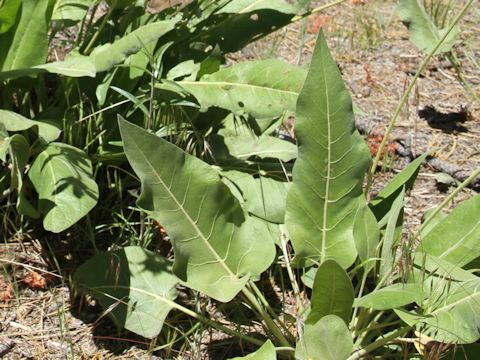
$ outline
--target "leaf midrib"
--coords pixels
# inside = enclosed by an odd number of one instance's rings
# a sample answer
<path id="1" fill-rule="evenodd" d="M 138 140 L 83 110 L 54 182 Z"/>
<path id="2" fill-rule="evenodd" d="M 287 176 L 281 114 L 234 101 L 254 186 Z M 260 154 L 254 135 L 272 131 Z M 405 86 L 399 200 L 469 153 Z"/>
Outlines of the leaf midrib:
<path id="1" fill-rule="evenodd" d="M 326 105 L 327 129 L 327 171 L 325 183 L 325 197 L 323 207 L 323 213 L 322 236 L 322 241 L 320 259 L 320 263 L 323 263 L 325 260 L 326 246 L 327 234 L 327 224 L 329 197 L 329 193 L 331 177 L 331 135 L 330 112 L 330 105 L 328 88 L 327 80 L 327 76 L 325 70 L 325 65 L 322 57 L 321 56 L 323 78 L 325 87 Z"/>

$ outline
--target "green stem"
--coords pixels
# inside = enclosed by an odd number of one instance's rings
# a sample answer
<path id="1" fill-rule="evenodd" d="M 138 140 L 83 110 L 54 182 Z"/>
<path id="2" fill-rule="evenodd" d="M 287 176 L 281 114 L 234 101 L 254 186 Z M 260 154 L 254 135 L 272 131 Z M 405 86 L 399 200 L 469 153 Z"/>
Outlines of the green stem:
<path id="1" fill-rule="evenodd" d="M 436 45 L 420 65 L 408 87 L 404 93 L 387 128 L 372 165 L 368 174 L 367 183 L 365 190 L 365 194 L 368 194 L 372 184 L 372 180 L 384 149 L 390 135 L 402 109 L 408 100 L 409 96 L 413 89 L 418 79 L 425 69 L 430 61 L 447 38 L 451 32 L 475 0 L 469 0 L 452 22 L 443 36 L 438 41 Z"/>
<path id="2" fill-rule="evenodd" d="M 218 323 L 199 314 L 176 303 L 172 301 L 170 305 L 180 311 L 206 324 L 207 325 L 217 329 L 229 335 L 231 335 L 256 345 L 262 346 L 264 343 L 264 341 L 249 336 L 228 328 Z"/>
<path id="3" fill-rule="evenodd" d="M 285 237 L 283 233 L 280 237 L 281 247 L 284 256 L 287 272 L 293 289 L 297 307 L 300 314 L 303 314 L 305 310 L 302 300 L 300 296 L 300 289 L 297 282 L 291 266 L 290 257 L 287 249 Z"/>
<path id="4" fill-rule="evenodd" d="M 350 324 L 350 328 L 354 330 L 352 331 L 355 333 L 357 329 L 358 322 L 357 315 L 359 308 L 360 307 L 355 307 L 353 311 L 352 319 Z M 359 291 L 357 295 L 357 299 L 358 298 L 362 297 L 368 273 L 364 271 L 361 282 Z"/>
<path id="5" fill-rule="evenodd" d="M 207 325 L 219 330 L 227 334 L 238 338 L 259 346 L 263 346 L 264 341 L 252 337 L 231 329 L 191 310 L 179 304 L 174 301 L 169 299 L 149 292 L 142 289 L 129 287 L 128 289 L 131 291 L 133 290 L 140 293 L 156 298 L 170 307 L 175 309 L 193 318 L 202 322 Z M 89 291 L 101 294 L 103 296 L 109 297 L 117 302 L 124 303 L 122 304 L 126 305 L 123 301 L 107 294 L 99 291 L 89 287 Z"/>
<path id="6" fill-rule="evenodd" d="M 293 339 L 294 337 L 289 331 L 284 322 L 280 320 L 274 310 L 273 310 L 261 291 L 253 281 L 249 281 L 248 285 L 266 309 L 272 318 L 278 322 L 282 328 L 288 335 L 290 337 Z"/>
<path id="7" fill-rule="evenodd" d="M 84 54 L 88 55 L 91 49 L 100 35 L 103 31 L 104 28 L 108 22 L 118 1 L 119 0 L 114 0 L 109 10 L 102 20 L 102 21 L 99 27 L 90 40 L 84 51 Z M 92 16 L 93 18 L 93 13 Z"/>
<path id="8" fill-rule="evenodd" d="M 378 339 L 374 342 L 366 346 L 365 347 L 354 352 L 347 360 L 356 360 L 361 358 L 368 354 L 368 353 L 381 347 L 393 340 L 405 334 L 410 330 L 410 326 L 405 326 L 394 332 L 388 336 Z"/>
<path id="9" fill-rule="evenodd" d="M 323 11 L 329 8 L 340 4 L 346 1 L 347 0 L 337 0 L 330 3 L 325 4 L 306 12 L 306 13 L 293 17 L 291 21 L 292 23 L 302 19 L 313 14 Z"/>
<path id="10" fill-rule="evenodd" d="M 290 344 L 278 326 L 264 309 L 253 294 L 245 287 L 242 291 L 243 294 L 246 298 L 250 304 L 260 315 L 265 322 L 268 328 L 273 334 L 283 347 L 290 347 Z"/>

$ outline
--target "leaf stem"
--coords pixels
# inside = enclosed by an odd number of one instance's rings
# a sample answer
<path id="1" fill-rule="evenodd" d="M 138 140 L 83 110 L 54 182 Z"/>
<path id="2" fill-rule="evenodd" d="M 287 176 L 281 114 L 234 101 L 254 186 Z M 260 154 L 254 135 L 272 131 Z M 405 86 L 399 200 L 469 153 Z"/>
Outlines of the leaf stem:
<path id="1" fill-rule="evenodd" d="M 372 351 L 383 346 L 388 343 L 392 340 L 403 335 L 410 330 L 410 326 L 406 326 L 401 328 L 389 335 L 381 338 L 368 345 L 361 349 L 356 350 L 347 360 L 357 360 L 363 357 Z"/>
<path id="2" fill-rule="evenodd" d="M 171 306 L 180 311 L 200 321 L 229 335 L 235 336 L 242 340 L 244 340 L 253 344 L 260 346 L 264 344 L 264 341 L 260 340 L 231 329 L 197 313 L 176 303 L 172 301 L 167 300 Z"/>
<path id="3" fill-rule="evenodd" d="M 358 306 L 354 308 L 352 316 L 352 319 L 350 323 L 350 328 L 354 330 L 352 331 L 355 333 L 357 329 L 358 321 L 357 315 L 359 308 Z M 359 298 L 363 296 L 363 293 L 367 278 L 368 273 L 364 271 L 362 278 L 359 291 L 356 297 Z"/>
<path id="4" fill-rule="evenodd" d="M 168 298 L 151 293 L 142 289 L 129 287 L 128 290 L 133 290 L 138 292 L 155 298 L 161 301 L 167 305 L 193 318 L 202 322 L 207 325 L 217 329 L 227 334 L 238 338 L 259 346 L 263 346 L 264 341 L 252 337 L 231 329 L 217 322 L 197 313 L 196 312 L 185 307 Z M 96 292 L 120 302 L 124 303 L 126 305 L 124 301 L 121 300 L 92 288 L 88 288 L 91 292 Z"/>
<path id="5" fill-rule="evenodd" d="M 283 347 L 290 347 L 290 344 L 276 323 L 272 319 L 269 315 L 263 308 L 254 295 L 246 287 L 242 289 L 243 296 L 244 295 L 248 301 L 255 309 L 260 315 L 265 322 L 268 328 L 273 334 Z"/>
<path id="6" fill-rule="evenodd" d="M 293 289 L 297 307 L 299 314 L 303 314 L 305 309 L 304 308 L 302 300 L 300 296 L 300 289 L 298 283 L 292 270 L 290 258 L 287 248 L 285 235 L 282 233 L 280 237 L 281 247 L 284 257 L 288 276 Z"/>
<path id="7" fill-rule="evenodd" d="M 287 334 L 289 336 L 293 339 L 294 337 L 289 331 L 284 322 L 279 319 L 274 310 L 273 310 L 263 294 L 257 286 L 253 281 L 250 281 L 248 285 L 266 309 L 272 318 L 278 322 L 283 329 Z"/>
<path id="8" fill-rule="evenodd" d="M 407 103 L 409 96 L 413 89 L 418 79 L 425 69 L 428 64 L 454 28 L 475 0 L 469 0 L 462 9 L 449 26 L 447 30 L 444 34 L 438 41 L 436 45 L 420 65 L 408 87 L 403 95 L 385 132 L 385 134 L 379 147 L 372 165 L 368 174 L 367 183 L 365 190 L 365 194 L 368 194 L 371 187 L 374 175 L 384 149 L 390 135 L 404 105 Z"/>

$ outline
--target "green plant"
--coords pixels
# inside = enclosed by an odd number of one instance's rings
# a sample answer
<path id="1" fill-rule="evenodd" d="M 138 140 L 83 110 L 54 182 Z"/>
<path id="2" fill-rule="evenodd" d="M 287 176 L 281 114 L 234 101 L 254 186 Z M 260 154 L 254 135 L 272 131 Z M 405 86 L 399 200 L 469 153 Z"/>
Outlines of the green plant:
<path id="1" fill-rule="evenodd" d="M 425 53 L 431 53 L 440 39 L 444 38 L 440 45 L 435 51 L 433 55 L 445 54 L 455 69 L 459 80 L 474 100 L 479 102 L 480 98 L 465 77 L 456 52 L 454 46 L 456 40 L 460 32 L 458 21 L 459 17 L 453 18 L 451 14 L 455 2 L 449 1 L 445 4 L 441 1 L 432 0 L 428 1 L 424 1 L 422 6 L 419 0 L 398 0 L 397 11 L 403 23 L 407 26 L 410 33 L 410 39 L 415 46 Z M 468 1 L 463 8 L 462 14 L 469 9 L 473 1 Z"/>
<path id="2" fill-rule="evenodd" d="M 252 357 L 266 358 L 293 357 L 300 359 L 358 359 L 368 355 L 391 358 L 413 355 L 416 351 L 401 344 L 426 341 L 419 334 L 434 342 L 453 344 L 471 344 L 480 338 L 476 315 L 480 281 L 468 264 L 480 257 L 478 220 L 479 195 L 464 202 L 448 215 L 441 215 L 441 207 L 428 217 L 417 234 L 413 234 L 409 243 L 410 253 L 399 259 L 396 248 L 402 246 L 401 239 L 405 191 L 411 187 L 424 157 L 418 158 L 399 175 L 368 205 L 362 191 L 362 181 L 370 160 L 369 152 L 363 140 L 354 128 L 352 103 L 322 35 L 318 39 L 310 68 L 296 105 L 298 152 L 286 198 L 280 202 L 264 202 L 264 206 L 280 206 L 293 248 L 292 254 L 285 245 L 286 233 L 273 222 L 250 211 L 248 194 L 241 179 L 230 177 L 221 164 L 211 165 L 185 152 L 171 143 L 119 117 L 119 124 L 126 156 L 143 185 L 138 205 L 167 228 L 174 250 L 173 262 L 139 247 L 100 253 L 79 268 L 75 276 L 77 284 L 98 298 L 105 308 L 117 304 L 111 314 L 119 325 L 148 337 L 157 336 L 169 311 L 175 309 L 245 341 L 260 345 L 263 341 L 225 327 L 219 323 L 201 316 L 175 301 L 175 283 L 199 291 L 220 302 L 231 302 L 242 298 L 267 326 L 266 337 L 271 338 Z M 287 274 L 296 304 L 290 314 L 298 318 L 295 328 L 272 308 L 255 281 L 272 266 Z M 309 300 L 305 302 L 305 292 L 308 287 L 313 290 Z M 272 188 L 266 186 L 262 189 L 266 200 Z M 283 234 L 279 239 L 275 236 L 279 231 Z"/>
<path id="3" fill-rule="evenodd" d="M 97 230 L 104 232 L 106 222 L 110 222 L 109 231 L 115 234 L 123 233 L 116 220 L 101 210 L 115 208 L 114 214 L 141 222 L 144 216 L 139 210 L 127 215 L 124 209 L 135 200 L 124 194 L 120 184 L 131 183 L 136 178 L 123 176 L 129 172 L 121 146 L 115 115 L 119 112 L 134 123 L 140 124 L 201 157 L 208 156 L 210 147 L 205 138 L 220 129 L 219 124 L 228 112 L 233 112 L 238 120 L 259 115 L 263 123 L 254 130 L 264 132 L 287 110 L 292 110 L 306 72 L 293 67 L 284 68 L 286 82 L 276 85 L 275 72 L 286 64 L 279 61 L 240 64 L 232 69 L 220 69 L 226 53 L 238 50 L 250 42 L 292 21 L 308 2 L 294 6 L 282 0 L 272 2 L 234 1 L 196 1 L 183 8 L 168 7 L 155 14 L 146 14 L 144 1 L 110 1 L 106 8 L 99 1 L 5 0 L 0 5 L 1 30 L 0 81 L 0 158 L 6 165 L 1 172 L 0 190 L 9 215 L 13 204 L 19 216 L 7 216 L 11 223 L 5 223 L 5 233 L 12 233 L 21 228 L 25 218 L 42 218 L 44 229 L 55 232 L 65 231 L 85 217 L 90 238 L 94 240 Z M 234 95 L 244 99 L 250 88 L 257 87 L 258 102 L 245 103 L 222 99 L 221 89 L 214 82 L 228 80 L 235 89 Z M 272 76 L 258 84 L 254 74 L 263 68 Z M 262 101 L 270 101 L 271 108 L 258 114 L 253 110 L 267 107 L 260 106 Z M 65 46 L 58 46 L 56 34 L 67 37 Z M 109 199 L 110 203 L 103 202 L 96 207 L 99 197 Z M 72 24 L 76 26 L 73 36 L 67 31 Z M 283 93 L 282 97 L 271 97 L 272 93 Z M 206 90 L 212 93 L 211 97 L 202 96 Z M 52 56 L 60 60 L 47 62 Z"/>
<path id="4" fill-rule="evenodd" d="M 388 358 L 421 356 L 410 343 L 472 344 L 479 338 L 477 312 L 480 285 L 474 265 L 479 257 L 478 195 L 463 203 L 447 216 L 441 210 L 479 171 L 475 173 L 426 218 L 421 228 L 406 243 L 401 239 L 405 193 L 411 188 L 425 155 L 414 161 L 373 199 L 369 200 L 369 189 L 379 158 L 375 158 L 365 190 L 362 183 L 371 161 L 366 145 L 354 127 L 352 102 L 323 36 L 319 36 L 309 72 L 274 59 L 223 66 L 225 55 L 303 16 L 343 2 L 338 0 L 302 14 L 306 2 L 235 0 L 193 2 L 183 8 L 169 7 L 156 14 L 146 14 L 143 1 L 108 1 L 108 8 L 96 1 L 3 0 L 0 11 L 0 35 L 1 43 L 0 158 L 6 166 L 1 170 L 0 185 L 9 212 L 14 204 L 22 220 L 42 217 L 44 229 L 60 233 L 80 222 L 81 237 L 91 240 L 94 256 L 77 269 L 72 280 L 78 289 L 93 294 L 118 325 L 145 337 L 166 339 L 156 350 L 190 342 L 193 353 L 198 353 L 198 337 L 204 328 L 212 328 L 260 348 L 248 358 L 353 359 L 369 356 Z M 62 60 L 47 62 L 49 41 L 74 23 L 79 31 L 69 44 L 74 48 Z M 234 319 L 226 306 L 233 305 L 257 317 L 264 329 L 256 334 L 247 334 L 238 318 Z M 273 135 L 290 113 L 296 112 L 296 145 Z M 473 1 L 469 1 L 447 30 L 435 38 L 419 74 L 444 42 Z M 151 250 L 163 226 L 168 234 L 171 248 Z M 217 307 L 222 316 L 232 318 L 227 324 L 206 311 L 206 304 Z M 391 130 L 416 77 L 392 118 Z M 268 292 L 263 280 L 274 282 L 274 292 Z M 187 328 L 176 324 L 188 316 Z M 179 291 L 187 296 L 177 299 Z"/>

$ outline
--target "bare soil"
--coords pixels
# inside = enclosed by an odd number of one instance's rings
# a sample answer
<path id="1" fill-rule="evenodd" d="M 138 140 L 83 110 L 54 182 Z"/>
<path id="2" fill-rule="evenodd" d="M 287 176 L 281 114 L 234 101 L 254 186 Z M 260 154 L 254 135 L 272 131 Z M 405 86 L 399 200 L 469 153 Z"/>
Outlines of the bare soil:
<path id="1" fill-rule="evenodd" d="M 0 323 L 0 357 L 7 359 L 184 359 L 223 359 L 238 351 L 224 336 L 206 329 L 195 333 L 198 338 L 186 348 L 178 347 L 168 353 L 154 350 L 168 340 L 160 337 L 156 342 L 141 338 L 126 331 L 118 332 L 113 324 L 91 298 L 78 302 L 68 287 L 70 273 L 88 254 L 81 253 L 81 239 L 75 234 L 62 234 L 63 238 L 52 237 L 40 232 L 32 232 L 3 241 L 0 247 Z M 281 58 L 293 64 L 304 66 L 309 63 L 319 28 L 323 28 L 332 51 L 340 67 L 354 101 L 365 113 L 358 118 L 367 125 L 367 131 L 380 133 L 390 120 L 403 93 L 424 56 L 409 42 L 407 30 L 393 13 L 393 1 L 367 1 L 367 5 L 355 6 L 350 3 L 310 17 L 265 38 L 229 57 L 230 62 L 272 57 Z M 440 56 L 435 58 L 420 79 L 396 125 L 391 140 L 401 140 L 416 155 L 434 149 L 435 156 L 468 173 L 480 167 L 480 104 L 474 100 L 458 80 L 455 70 L 448 60 Z M 409 193 L 405 219 L 407 232 L 413 230 L 419 225 L 423 211 L 439 204 L 455 187 L 437 183 L 436 179 L 438 171 L 429 166 L 423 166 L 413 190 Z M 464 75 L 473 89 L 480 97 L 480 13 L 473 9 L 462 23 L 462 33 L 456 49 Z M 432 106 L 445 113 L 467 109 L 469 114 L 465 132 L 447 132 L 430 127 L 425 120 L 419 118 L 418 111 L 426 106 Z M 396 154 L 391 168 L 380 172 L 375 179 L 373 191 L 378 191 L 408 163 L 408 159 Z M 475 194 L 474 190 L 466 189 L 455 200 L 450 208 Z M 214 317 L 217 306 L 203 299 L 207 311 Z M 260 332 L 256 326 L 246 327 L 245 331 Z M 316 5 L 326 2 L 317 0 Z M 31 277 L 34 272 L 40 277 Z M 192 324 L 186 323 L 185 330 Z M 239 313 L 234 308 L 231 313 Z"/>

